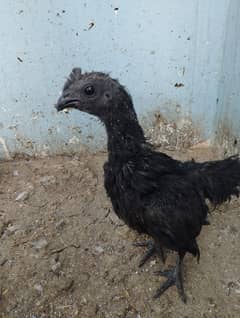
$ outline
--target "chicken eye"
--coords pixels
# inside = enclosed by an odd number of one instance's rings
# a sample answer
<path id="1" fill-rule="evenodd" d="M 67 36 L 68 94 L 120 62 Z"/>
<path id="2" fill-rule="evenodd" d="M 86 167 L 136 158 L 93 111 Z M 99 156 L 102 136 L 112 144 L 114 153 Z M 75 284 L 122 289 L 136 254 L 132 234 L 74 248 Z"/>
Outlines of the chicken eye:
<path id="1" fill-rule="evenodd" d="M 91 96 L 95 93 L 95 90 L 93 86 L 92 85 L 88 85 L 90 86 L 85 87 L 84 92 L 86 95 Z"/>

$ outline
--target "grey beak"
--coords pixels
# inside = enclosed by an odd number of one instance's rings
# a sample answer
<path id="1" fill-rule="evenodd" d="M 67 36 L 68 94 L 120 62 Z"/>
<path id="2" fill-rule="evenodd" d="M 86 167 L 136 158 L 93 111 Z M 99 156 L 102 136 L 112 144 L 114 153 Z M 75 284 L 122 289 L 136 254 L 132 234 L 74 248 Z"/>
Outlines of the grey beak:
<path id="1" fill-rule="evenodd" d="M 58 100 L 56 106 L 55 104 L 55 109 L 56 107 L 57 111 L 62 111 L 63 109 L 73 107 L 79 104 L 79 100 L 77 99 L 65 98 L 61 96 Z"/>
<path id="2" fill-rule="evenodd" d="M 56 107 L 57 111 L 60 111 L 64 109 L 65 107 L 65 100 L 62 96 L 58 99 L 57 104 L 55 104 L 55 109 Z"/>

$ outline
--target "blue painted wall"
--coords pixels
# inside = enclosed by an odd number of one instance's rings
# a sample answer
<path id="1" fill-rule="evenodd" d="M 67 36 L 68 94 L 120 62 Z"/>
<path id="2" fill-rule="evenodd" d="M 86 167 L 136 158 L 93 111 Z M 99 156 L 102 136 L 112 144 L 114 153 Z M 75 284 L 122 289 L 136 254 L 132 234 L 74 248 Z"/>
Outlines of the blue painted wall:
<path id="1" fill-rule="evenodd" d="M 200 139 L 213 138 L 227 107 L 229 115 L 235 126 L 239 125 L 240 114 L 238 106 L 240 81 L 239 77 L 240 49 L 240 40 L 238 34 L 240 17 L 238 0 L 209 1 L 205 0 L 172 0 L 167 2 L 163 0 L 102 1 L 64 0 L 53 1 L 49 0 L 10 0 L 1 4 L 0 17 L 0 88 L 0 157 L 6 157 L 9 153 L 48 154 L 78 151 L 82 145 L 103 147 L 105 143 L 105 131 L 93 117 L 77 112 L 66 114 L 58 114 L 53 107 L 65 79 L 74 66 L 80 66 L 84 70 L 97 70 L 109 72 L 127 86 L 133 97 L 137 112 L 147 128 L 148 122 L 142 119 L 153 118 L 155 113 L 159 112 L 169 120 L 189 119 L 198 131 Z M 231 93 L 233 83 L 236 93 L 229 104 L 226 100 Z M 175 83 L 181 83 L 184 85 L 176 89 Z M 236 73 L 232 78 L 230 68 Z M 231 83 L 226 87 L 229 78 Z"/>
<path id="2" fill-rule="evenodd" d="M 227 14 L 225 31 L 225 35 L 223 56 L 223 60 L 219 84 L 218 110 L 216 118 L 217 140 L 219 142 L 225 153 L 234 153 L 240 151 L 240 38 L 239 34 L 240 30 L 240 0 L 232 0 L 230 3 Z"/>

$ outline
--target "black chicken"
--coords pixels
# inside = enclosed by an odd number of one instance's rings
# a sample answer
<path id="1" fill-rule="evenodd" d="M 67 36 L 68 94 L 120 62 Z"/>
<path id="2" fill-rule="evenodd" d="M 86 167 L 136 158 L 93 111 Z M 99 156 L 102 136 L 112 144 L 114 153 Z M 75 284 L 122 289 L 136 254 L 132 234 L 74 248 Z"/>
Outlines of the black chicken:
<path id="1" fill-rule="evenodd" d="M 186 297 L 184 292 L 182 274 L 182 263 L 186 252 L 193 254 L 199 261 L 200 253 L 196 240 L 201 231 L 202 225 L 207 224 L 208 207 L 205 202 L 206 198 L 215 206 L 229 199 L 234 195 L 238 196 L 240 191 L 240 161 L 238 156 L 233 156 L 221 161 L 198 163 L 192 161 L 184 162 L 177 161 L 163 153 L 157 152 L 147 143 L 142 129 L 138 121 L 131 98 L 126 89 L 108 75 L 98 72 L 82 73 L 80 68 L 74 68 L 71 73 L 63 88 L 62 95 L 59 99 L 56 106 L 58 111 L 71 107 L 98 117 L 105 124 L 108 138 L 108 160 L 104 166 L 105 188 L 111 200 L 115 213 L 130 227 L 153 238 L 153 243 L 147 243 L 149 250 L 142 260 L 141 266 L 156 250 L 163 254 L 162 247 L 178 252 L 176 265 L 173 269 L 167 270 L 159 273 L 167 278 L 157 291 L 154 297 L 159 297 L 171 286 L 176 285 L 181 299 L 186 303 Z"/>

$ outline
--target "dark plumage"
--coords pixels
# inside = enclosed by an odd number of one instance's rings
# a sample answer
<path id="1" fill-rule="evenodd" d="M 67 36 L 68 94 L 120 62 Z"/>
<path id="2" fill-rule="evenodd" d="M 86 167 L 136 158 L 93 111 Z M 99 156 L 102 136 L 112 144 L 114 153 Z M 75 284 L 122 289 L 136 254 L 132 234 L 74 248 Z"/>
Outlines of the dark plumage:
<path id="1" fill-rule="evenodd" d="M 130 227 L 141 233 L 147 234 L 152 238 L 154 243 L 149 244 L 149 250 L 141 264 L 156 251 L 162 252 L 162 246 L 178 253 L 176 268 L 159 273 L 168 278 L 165 282 L 157 291 L 155 297 L 159 296 L 172 285 L 176 285 L 182 300 L 186 301 L 182 280 L 181 266 L 184 256 L 188 251 L 199 259 L 200 253 L 196 240 L 201 231 L 202 225 L 207 224 L 208 207 L 204 200 L 208 199 L 216 206 L 231 198 L 231 195 L 239 195 L 240 177 L 240 161 L 238 156 L 233 156 L 221 161 L 198 163 L 193 161 L 185 162 L 177 161 L 163 153 L 154 151 L 146 141 L 143 131 L 138 122 L 131 98 L 123 86 L 106 74 L 93 72 L 82 74 L 81 69 L 73 69 L 63 89 L 62 95 L 59 99 L 56 108 L 60 110 L 69 107 L 75 108 L 96 116 L 105 124 L 108 138 L 108 160 L 104 166 L 105 186 L 107 193 L 111 200 L 115 213 Z"/>

